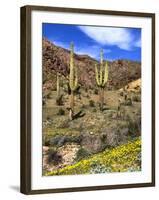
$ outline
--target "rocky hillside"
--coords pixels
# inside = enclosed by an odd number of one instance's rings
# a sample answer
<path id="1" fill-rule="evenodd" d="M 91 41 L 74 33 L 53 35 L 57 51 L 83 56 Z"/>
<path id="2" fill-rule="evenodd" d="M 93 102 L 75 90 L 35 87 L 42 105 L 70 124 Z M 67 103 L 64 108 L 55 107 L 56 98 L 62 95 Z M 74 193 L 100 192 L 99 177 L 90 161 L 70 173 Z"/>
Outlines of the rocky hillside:
<path id="1" fill-rule="evenodd" d="M 47 90 L 48 89 L 49 90 L 56 87 L 56 73 L 57 71 L 61 73 L 66 79 L 69 73 L 69 57 L 70 53 L 69 50 L 59 47 L 55 45 L 49 41 L 47 39 L 43 38 L 42 44 L 43 50 L 42 48 L 43 58 L 43 91 Z M 112 62 L 108 62 L 109 72 L 109 76 L 108 89 L 118 89 L 124 86 L 130 82 L 139 78 L 141 78 L 141 63 L 132 61 L 124 60 L 117 60 Z M 79 82 L 84 88 L 93 88 L 96 86 L 94 72 L 95 74 L 94 69 L 95 63 L 98 63 L 98 61 L 86 55 L 79 55 L 75 54 L 74 57 L 74 61 L 76 66 L 78 66 Z"/>
<path id="2" fill-rule="evenodd" d="M 124 88 L 122 88 L 118 91 L 124 91 L 124 89 L 125 88 L 126 91 L 128 92 L 132 92 L 137 93 L 141 92 L 141 79 L 142 78 L 138 79 L 127 84 Z"/>

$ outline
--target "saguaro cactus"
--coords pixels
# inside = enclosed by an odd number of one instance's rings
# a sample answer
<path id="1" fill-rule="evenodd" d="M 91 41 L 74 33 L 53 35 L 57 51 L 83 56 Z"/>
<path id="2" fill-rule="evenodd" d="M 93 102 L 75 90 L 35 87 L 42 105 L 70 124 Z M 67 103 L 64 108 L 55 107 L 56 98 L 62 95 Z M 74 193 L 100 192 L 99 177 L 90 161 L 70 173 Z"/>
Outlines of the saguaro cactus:
<path id="1" fill-rule="evenodd" d="M 73 43 L 71 43 L 70 48 L 70 67 L 69 82 L 69 86 L 71 90 L 70 99 L 70 111 L 69 115 L 71 120 L 73 120 L 74 112 L 74 95 L 76 88 L 77 90 L 78 84 L 78 80 L 77 69 L 75 65 L 74 66 L 74 61 L 73 57 L 74 53 L 74 47 Z"/>
<path id="2" fill-rule="evenodd" d="M 104 67 L 103 56 L 103 50 L 101 50 L 100 55 L 100 64 L 99 71 L 97 65 L 95 65 L 95 66 L 96 82 L 98 87 L 100 88 L 99 95 L 100 110 L 102 111 L 103 110 L 104 98 L 104 89 L 106 84 L 108 80 L 108 65 L 106 61 L 105 65 Z"/>
<path id="3" fill-rule="evenodd" d="M 57 72 L 56 77 L 57 81 L 56 79 L 56 94 L 57 92 L 56 97 L 56 104 L 59 106 L 63 105 L 63 95 L 61 94 L 60 87 L 60 73 Z"/>
<path id="4" fill-rule="evenodd" d="M 59 98 L 60 94 L 60 80 L 59 73 L 57 71 L 56 78 L 57 78 L 56 81 L 56 86 L 57 94 L 57 98 Z"/>

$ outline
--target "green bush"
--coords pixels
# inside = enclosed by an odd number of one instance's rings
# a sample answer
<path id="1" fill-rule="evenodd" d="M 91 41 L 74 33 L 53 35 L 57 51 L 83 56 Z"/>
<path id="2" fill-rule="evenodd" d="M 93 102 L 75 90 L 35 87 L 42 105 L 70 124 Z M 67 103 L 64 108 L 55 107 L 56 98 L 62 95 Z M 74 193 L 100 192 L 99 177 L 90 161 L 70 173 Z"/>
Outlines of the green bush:
<path id="1" fill-rule="evenodd" d="M 83 159 L 84 158 L 88 157 L 90 155 L 88 151 L 82 147 L 82 148 L 79 149 L 76 155 L 76 161 L 79 161 Z"/>

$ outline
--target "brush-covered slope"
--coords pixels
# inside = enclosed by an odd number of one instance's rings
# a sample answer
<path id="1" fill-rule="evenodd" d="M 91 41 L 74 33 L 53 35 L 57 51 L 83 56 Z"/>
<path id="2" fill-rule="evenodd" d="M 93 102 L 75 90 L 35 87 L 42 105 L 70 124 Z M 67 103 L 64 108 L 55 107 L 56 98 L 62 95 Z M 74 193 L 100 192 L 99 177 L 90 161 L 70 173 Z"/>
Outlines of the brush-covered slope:
<path id="1" fill-rule="evenodd" d="M 69 61 L 70 51 L 61 47 L 59 47 L 55 45 L 49 41 L 47 39 L 43 38 L 42 44 L 43 50 L 42 48 L 43 60 L 43 90 L 49 89 L 52 88 L 52 89 L 56 87 L 56 73 L 58 70 L 63 77 L 67 79 L 69 72 Z M 127 60 L 117 60 L 112 62 L 108 62 L 109 72 L 109 76 L 108 89 L 119 89 L 127 84 L 132 81 L 137 79 L 141 77 L 141 63 Z M 86 55 L 79 55 L 75 54 L 74 57 L 74 62 L 75 64 L 78 68 L 79 79 L 79 83 L 85 88 L 93 88 L 96 86 L 95 77 L 95 71 L 94 69 L 95 63 L 98 63 L 98 61 L 91 57 Z"/>
<path id="2" fill-rule="evenodd" d="M 90 174 L 113 172 L 124 172 L 139 171 L 141 170 L 140 165 L 141 167 L 141 142 L 140 138 L 139 138 L 135 140 L 119 146 L 112 149 L 108 149 L 87 159 L 82 160 L 73 165 L 65 167 L 65 168 L 55 171 L 44 174 L 46 175 L 61 175 Z"/>

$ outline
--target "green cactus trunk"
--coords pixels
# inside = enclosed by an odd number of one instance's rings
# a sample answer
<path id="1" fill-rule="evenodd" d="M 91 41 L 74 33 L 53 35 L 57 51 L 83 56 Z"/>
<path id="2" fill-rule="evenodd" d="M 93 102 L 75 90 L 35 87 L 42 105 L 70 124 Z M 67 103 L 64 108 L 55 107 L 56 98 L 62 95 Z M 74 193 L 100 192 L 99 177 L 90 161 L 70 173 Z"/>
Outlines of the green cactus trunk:
<path id="1" fill-rule="evenodd" d="M 70 109 L 69 116 L 70 120 L 73 120 L 74 116 L 74 91 L 77 89 L 78 85 L 78 81 L 77 70 L 74 64 L 73 56 L 74 52 L 74 47 L 72 42 L 71 44 L 70 60 L 70 69 L 69 82 L 69 86 L 71 90 L 70 99 Z"/>
<path id="2" fill-rule="evenodd" d="M 99 97 L 99 103 L 100 101 L 99 106 L 101 111 L 103 111 L 104 101 L 104 88 L 100 88 Z"/>
<path id="3" fill-rule="evenodd" d="M 104 89 L 106 84 L 108 80 L 108 65 L 106 61 L 105 66 L 104 68 L 103 56 L 103 52 L 101 49 L 100 59 L 101 57 L 99 71 L 97 65 L 95 65 L 95 69 L 96 79 L 97 86 L 98 86 L 100 91 L 99 92 L 99 106 L 101 111 L 103 111 L 104 101 Z"/>
<path id="4" fill-rule="evenodd" d="M 71 91 L 70 98 L 70 107 L 69 116 L 70 120 L 73 120 L 74 114 L 74 93 L 75 92 Z"/>

